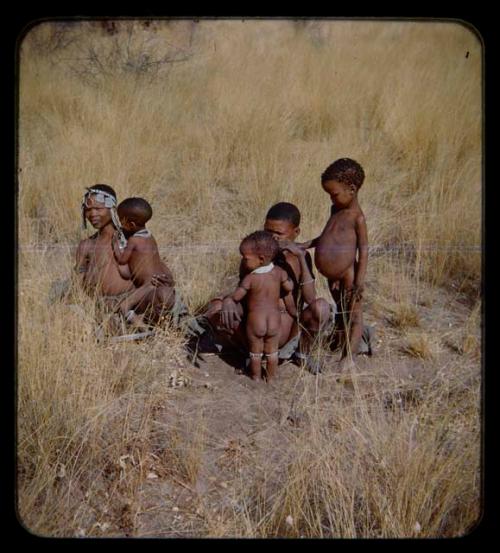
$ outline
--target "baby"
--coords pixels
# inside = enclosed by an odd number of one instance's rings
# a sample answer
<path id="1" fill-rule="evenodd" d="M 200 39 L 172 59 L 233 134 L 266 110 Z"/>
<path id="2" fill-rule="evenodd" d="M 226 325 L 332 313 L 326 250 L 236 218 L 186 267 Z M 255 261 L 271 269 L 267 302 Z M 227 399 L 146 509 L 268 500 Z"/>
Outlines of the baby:
<path id="1" fill-rule="evenodd" d="M 144 303 L 156 306 L 160 304 L 165 312 L 172 308 L 174 301 L 174 283 L 172 275 L 167 266 L 161 260 L 156 241 L 150 232 L 145 226 L 152 216 L 152 209 L 149 203 L 141 198 L 127 198 L 118 205 L 117 212 L 123 233 L 127 239 L 126 247 L 121 247 L 115 234 L 113 241 L 113 249 L 116 261 L 119 265 L 120 274 L 125 278 L 131 279 L 137 289 L 120 304 L 118 309 L 125 318 L 127 322 L 139 327 L 143 325 L 142 317 L 137 314 L 134 309 Z M 155 287 L 152 283 L 153 275 L 163 274 L 165 283 Z"/>
<path id="2" fill-rule="evenodd" d="M 278 254 L 280 250 L 278 243 L 271 234 L 265 231 L 257 231 L 244 238 L 240 245 L 243 272 L 250 271 L 242 279 L 238 287 L 231 297 L 236 302 L 240 302 L 245 296 L 247 300 L 247 313 L 246 330 L 248 342 L 250 359 L 250 375 L 253 380 L 261 381 L 262 375 L 262 358 L 263 354 L 267 357 L 266 374 L 267 381 L 275 375 L 278 364 L 278 347 L 281 316 L 279 301 L 283 291 L 283 297 L 286 309 L 292 316 L 296 317 L 296 311 L 292 295 L 293 285 L 285 270 L 273 264 L 273 260 Z"/>
<path id="3" fill-rule="evenodd" d="M 315 264 L 319 272 L 327 278 L 330 291 L 337 306 L 337 318 L 342 347 L 340 370 L 345 369 L 347 354 L 357 355 L 363 331 L 362 296 L 368 257 L 368 241 L 365 217 L 358 202 L 358 193 L 365 176 L 362 167 L 354 160 L 347 158 L 337 160 L 326 169 L 321 177 L 322 187 L 332 200 L 331 214 L 320 236 L 309 242 L 299 245 L 304 248 L 315 247 Z"/>

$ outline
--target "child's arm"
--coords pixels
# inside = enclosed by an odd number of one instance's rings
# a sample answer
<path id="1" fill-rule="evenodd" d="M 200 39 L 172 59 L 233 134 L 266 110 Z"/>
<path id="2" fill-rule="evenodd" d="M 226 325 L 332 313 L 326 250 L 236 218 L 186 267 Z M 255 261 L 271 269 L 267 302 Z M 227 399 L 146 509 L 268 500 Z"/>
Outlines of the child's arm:
<path id="1" fill-rule="evenodd" d="M 236 290 L 231 296 L 232 300 L 236 302 L 240 302 L 245 296 L 251 287 L 251 275 L 246 275 L 243 279 Z"/>
<path id="2" fill-rule="evenodd" d="M 355 229 L 357 237 L 358 260 L 355 265 L 354 286 L 354 290 L 359 299 L 361 299 L 363 291 L 365 277 L 366 273 L 368 257 L 368 238 L 366 222 L 364 215 L 362 214 L 357 217 L 355 224 Z"/>
<path id="3" fill-rule="evenodd" d="M 131 256 L 131 255 L 135 248 L 135 242 L 133 238 L 129 239 L 126 248 L 122 251 L 119 247 L 118 240 L 116 239 L 116 235 L 113 235 L 112 242 L 112 246 L 114 255 L 116 260 L 119 265 L 127 265 Z"/>
<path id="4" fill-rule="evenodd" d="M 315 248 L 320 237 L 319 236 L 309 241 L 308 241 L 300 243 L 294 243 L 302 249 L 305 250 L 312 248 Z"/>

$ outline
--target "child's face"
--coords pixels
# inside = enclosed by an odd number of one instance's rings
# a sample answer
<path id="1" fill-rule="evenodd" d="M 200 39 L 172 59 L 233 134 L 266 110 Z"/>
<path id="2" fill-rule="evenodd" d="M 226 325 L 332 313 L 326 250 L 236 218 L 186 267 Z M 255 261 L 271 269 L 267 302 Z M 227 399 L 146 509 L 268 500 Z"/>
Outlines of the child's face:
<path id="1" fill-rule="evenodd" d="M 323 189 L 330 195 L 332 202 L 335 206 L 342 208 L 347 206 L 351 203 L 353 198 L 355 194 L 355 187 L 339 181 L 335 180 L 328 180 L 322 183 Z"/>
<path id="2" fill-rule="evenodd" d="M 119 214 L 120 224 L 121 226 L 123 231 L 127 234 L 132 234 L 137 230 L 137 226 L 135 222 L 131 221 L 125 216 L 121 215 L 121 217 Z"/>
<path id="3" fill-rule="evenodd" d="M 128 236 L 135 233 L 139 228 L 139 227 L 135 221 L 131 220 L 130 215 L 126 212 L 128 211 L 118 208 L 117 213 L 120 221 L 120 225 L 125 234 Z"/>
<path id="4" fill-rule="evenodd" d="M 240 246 L 240 252 L 242 257 L 242 261 L 244 266 L 247 270 L 252 271 L 264 265 L 265 263 L 265 257 L 257 255 L 257 254 L 251 244 L 245 243 Z"/>
<path id="5" fill-rule="evenodd" d="M 294 226 L 290 221 L 284 220 L 266 219 L 264 225 L 264 230 L 270 232 L 276 240 L 281 241 L 287 240 L 288 241 L 294 241 L 300 233 L 299 227 Z"/>
<path id="6" fill-rule="evenodd" d="M 103 228 L 112 221 L 110 209 L 105 207 L 103 203 L 97 202 L 95 198 L 95 195 L 91 195 L 87 200 L 85 210 L 85 217 L 91 224 L 94 228 L 99 230 Z"/>

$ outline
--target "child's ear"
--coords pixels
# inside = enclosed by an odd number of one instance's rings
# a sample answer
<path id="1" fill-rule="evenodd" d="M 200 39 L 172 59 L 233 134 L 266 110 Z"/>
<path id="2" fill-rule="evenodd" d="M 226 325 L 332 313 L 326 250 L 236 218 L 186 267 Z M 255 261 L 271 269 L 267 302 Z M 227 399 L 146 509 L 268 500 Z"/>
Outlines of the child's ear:
<path id="1" fill-rule="evenodd" d="M 258 257 L 260 262 L 263 263 L 265 262 L 265 257 L 263 255 L 259 255 Z"/>
<path id="2" fill-rule="evenodd" d="M 294 234 L 295 238 L 299 236 L 300 232 L 300 227 L 296 227 L 294 230 Z"/>

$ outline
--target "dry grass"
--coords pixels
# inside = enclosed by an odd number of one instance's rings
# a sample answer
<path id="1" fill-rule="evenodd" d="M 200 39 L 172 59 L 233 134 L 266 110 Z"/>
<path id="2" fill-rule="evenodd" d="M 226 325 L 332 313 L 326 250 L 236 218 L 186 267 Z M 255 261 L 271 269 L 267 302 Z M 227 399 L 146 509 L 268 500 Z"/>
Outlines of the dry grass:
<path id="1" fill-rule="evenodd" d="M 406 340 L 406 344 L 403 348 L 403 351 L 415 357 L 425 360 L 434 359 L 439 352 L 439 345 L 436 339 L 424 332 L 411 332 L 407 334 Z"/>
<path id="2" fill-rule="evenodd" d="M 409 304 L 397 304 L 389 311 L 393 311 L 390 315 L 390 324 L 397 328 L 404 329 L 410 327 L 415 327 L 419 326 L 419 321 L 418 312 L 417 308 L 413 305 Z"/>
<path id="3" fill-rule="evenodd" d="M 114 186 L 121 200 L 130 195 L 146 196 L 155 210 L 150 226 L 191 310 L 200 308 L 236 269 L 239 238 L 261 226 L 267 208 L 276 201 L 294 201 L 303 213 L 302 238 L 314 237 L 328 217 L 328 202 L 319 185 L 320 174 L 334 159 L 347 156 L 359 160 L 368 175 L 359 197 L 366 214 L 373 251 L 367 275 L 367 311 L 378 320 L 393 315 L 394 330 L 409 341 L 409 352 L 427 361 L 435 376 L 421 383 L 425 399 L 409 409 L 387 408 L 386 393 L 399 394 L 397 382 L 355 384 L 350 396 L 324 379 L 297 377 L 305 426 L 280 429 L 280 448 L 270 444 L 255 453 L 253 472 L 231 479 L 218 502 L 198 492 L 189 525 L 178 529 L 183 535 L 324 537 L 455 536 L 465 533 L 478 518 L 480 305 L 481 153 L 481 45 L 467 28 L 452 23 L 234 21 L 156 22 L 151 26 L 122 22 L 114 35 L 94 23 L 44 24 L 31 30 L 21 47 L 19 138 L 19 251 L 18 483 L 20 516 L 32 532 L 54 536 L 91 535 L 137 535 L 144 481 L 172 481 L 196 491 L 209 455 L 219 445 L 210 433 L 210 417 L 205 407 L 181 413 L 178 425 L 161 415 L 197 388 L 168 392 L 165 383 L 172 369 L 184 367 L 180 336 L 171 330 L 146 344 L 95 345 L 93 303 L 81 294 L 72 300 L 83 307 L 83 314 L 58 303 L 47 307 L 46 296 L 52 281 L 70 274 L 74 253 L 69 246 L 81 239 L 79 204 L 84 187 L 101 181 Z M 421 307 L 441 291 L 471 306 L 466 324 L 434 336 L 422 321 Z M 397 363 L 399 350 L 394 346 L 376 360 L 382 373 Z M 454 348 L 453 361 L 443 362 L 443 344 Z M 246 457 L 233 447 L 236 468 Z M 238 402 L 226 417 L 240 414 Z"/>

